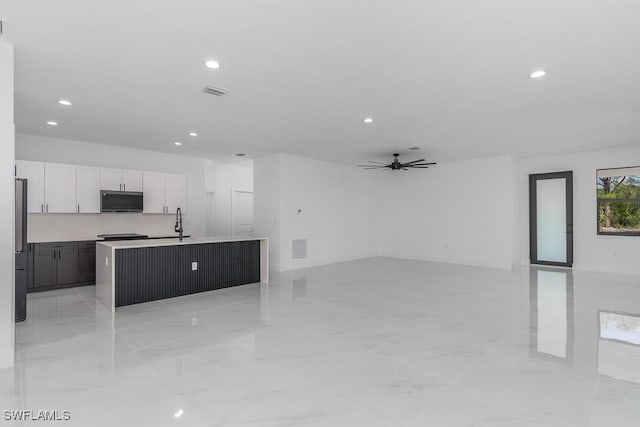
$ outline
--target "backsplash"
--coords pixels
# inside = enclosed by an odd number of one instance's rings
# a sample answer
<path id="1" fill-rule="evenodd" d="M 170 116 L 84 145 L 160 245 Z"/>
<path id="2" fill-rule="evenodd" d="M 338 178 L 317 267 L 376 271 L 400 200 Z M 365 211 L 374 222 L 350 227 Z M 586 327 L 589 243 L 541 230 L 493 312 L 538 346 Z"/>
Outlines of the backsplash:
<path id="1" fill-rule="evenodd" d="M 175 219 L 173 215 L 161 215 L 127 214 L 120 213 L 116 214 L 28 214 L 28 242 L 87 240 L 95 239 L 98 234 L 113 233 L 124 233 L 128 232 L 151 235 L 175 235 L 174 229 Z M 187 234 L 187 225 L 185 221 L 185 234 Z"/>

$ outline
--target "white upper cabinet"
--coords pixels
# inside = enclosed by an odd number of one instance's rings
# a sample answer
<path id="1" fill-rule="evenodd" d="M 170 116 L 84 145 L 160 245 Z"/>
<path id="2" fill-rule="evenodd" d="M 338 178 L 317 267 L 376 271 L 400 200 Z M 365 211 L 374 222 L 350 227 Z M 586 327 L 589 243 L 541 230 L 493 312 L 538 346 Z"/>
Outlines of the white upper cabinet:
<path id="1" fill-rule="evenodd" d="M 27 197 L 28 213 L 44 213 L 44 162 L 24 161 L 18 160 L 16 163 L 16 177 L 19 178 L 27 179 Z"/>
<path id="2" fill-rule="evenodd" d="M 143 192 L 143 213 L 156 214 L 174 214 L 179 206 L 184 212 L 186 199 L 186 179 L 184 175 L 82 166 L 18 160 L 16 164 L 16 177 L 28 179 L 28 213 L 101 213 L 101 190 L 111 191 Z"/>
<path id="3" fill-rule="evenodd" d="M 100 190 L 113 191 L 122 191 L 122 170 L 118 169 L 100 168 L 101 180 Z"/>
<path id="4" fill-rule="evenodd" d="M 143 172 L 135 170 L 123 170 L 122 175 L 123 191 L 138 192 L 143 192 Z"/>
<path id="5" fill-rule="evenodd" d="M 162 214 L 166 212 L 165 195 L 165 174 L 154 172 L 144 172 L 143 177 L 143 213 L 149 213 Z"/>
<path id="6" fill-rule="evenodd" d="M 101 190 L 114 191 L 118 191 L 143 192 L 143 172 L 135 170 L 126 170 L 106 168 L 101 168 Z"/>
<path id="7" fill-rule="evenodd" d="M 149 213 L 174 214 L 179 206 L 184 211 L 185 207 L 186 181 L 184 175 L 159 173 L 155 172 L 144 172 L 143 182 L 144 182 L 143 190 L 144 198 L 144 213 Z"/>
<path id="8" fill-rule="evenodd" d="M 77 209 L 77 213 L 100 213 L 100 201 L 101 177 L 100 168 L 95 167 L 77 166 L 76 169 L 76 187 Z"/>
<path id="9" fill-rule="evenodd" d="M 76 165 L 45 163 L 45 187 L 44 191 L 45 197 L 45 213 L 73 213 L 77 211 L 76 196 Z"/>
<path id="10" fill-rule="evenodd" d="M 165 204 L 167 209 L 167 213 L 175 213 L 179 206 L 183 212 L 185 211 L 186 191 L 186 180 L 184 175 L 172 174 L 165 174 Z"/>

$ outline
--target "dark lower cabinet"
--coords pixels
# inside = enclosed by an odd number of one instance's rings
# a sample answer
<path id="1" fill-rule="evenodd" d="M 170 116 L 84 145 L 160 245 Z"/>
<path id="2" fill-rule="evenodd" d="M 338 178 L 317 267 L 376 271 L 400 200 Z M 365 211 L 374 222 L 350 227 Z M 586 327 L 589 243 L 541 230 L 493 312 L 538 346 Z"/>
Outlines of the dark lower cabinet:
<path id="1" fill-rule="evenodd" d="M 96 244 L 93 240 L 88 242 L 79 242 L 78 255 L 78 282 L 85 284 L 95 283 L 96 275 Z"/>
<path id="2" fill-rule="evenodd" d="M 54 257 L 56 260 L 56 285 L 69 285 L 78 283 L 78 242 L 68 242 L 54 248 L 57 252 Z"/>
<path id="3" fill-rule="evenodd" d="M 34 289 L 51 287 L 57 285 L 57 256 L 56 258 L 57 250 L 55 244 L 46 243 L 44 244 L 35 244 L 34 265 Z"/>
<path id="4" fill-rule="evenodd" d="M 91 284 L 95 284 L 95 241 L 79 242 L 72 242 L 37 243 L 29 245 L 29 251 L 31 264 L 27 274 L 28 288 L 29 292 Z"/>

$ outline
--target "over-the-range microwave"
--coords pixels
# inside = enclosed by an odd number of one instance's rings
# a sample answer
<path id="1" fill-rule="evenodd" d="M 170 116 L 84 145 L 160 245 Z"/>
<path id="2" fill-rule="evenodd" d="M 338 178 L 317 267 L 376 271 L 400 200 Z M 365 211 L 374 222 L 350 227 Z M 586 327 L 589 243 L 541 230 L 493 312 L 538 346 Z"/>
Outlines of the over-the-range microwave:
<path id="1" fill-rule="evenodd" d="M 101 212 L 106 213 L 139 213 L 143 212 L 143 192 L 112 191 L 101 190 Z"/>

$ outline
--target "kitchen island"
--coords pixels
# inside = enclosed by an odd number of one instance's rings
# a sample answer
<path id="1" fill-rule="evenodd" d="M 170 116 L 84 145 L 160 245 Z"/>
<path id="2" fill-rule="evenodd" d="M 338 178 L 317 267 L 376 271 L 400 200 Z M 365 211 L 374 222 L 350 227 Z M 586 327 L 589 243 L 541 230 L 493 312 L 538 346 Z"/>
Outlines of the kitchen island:
<path id="1" fill-rule="evenodd" d="M 181 241 L 173 239 L 114 241 L 96 242 L 96 299 L 109 310 L 114 311 L 118 307 L 229 287 L 261 282 L 268 283 L 268 238 L 227 238 L 206 237 L 202 238 L 186 238 Z"/>

